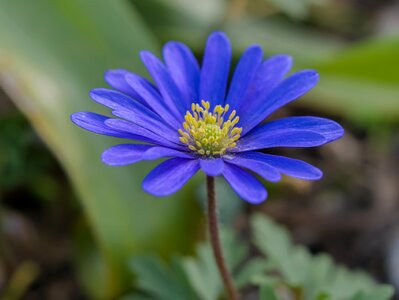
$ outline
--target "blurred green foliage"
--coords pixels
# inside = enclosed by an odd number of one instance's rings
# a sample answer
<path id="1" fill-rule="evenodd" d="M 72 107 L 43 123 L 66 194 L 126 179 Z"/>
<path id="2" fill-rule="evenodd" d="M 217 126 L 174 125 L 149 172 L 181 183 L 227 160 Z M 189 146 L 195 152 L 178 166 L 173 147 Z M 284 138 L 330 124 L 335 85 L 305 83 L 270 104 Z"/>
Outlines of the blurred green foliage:
<path id="1" fill-rule="evenodd" d="M 311 300 L 332 299 L 349 299 L 353 300 L 357 299 L 361 300 L 371 299 L 390 300 L 394 292 L 392 286 L 376 284 L 373 279 L 363 272 L 359 271 L 351 271 L 342 266 L 335 265 L 330 256 L 324 254 L 320 254 L 313 256 L 305 247 L 294 245 L 288 232 L 270 219 L 260 215 L 255 215 L 252 219 L 252 226 L 254 243 L 262 253 L 266 256 L 269 263 L 267 270 L 263 274 L 253 277 L 253 282 L 261 286 L 267 285 L 279 288 L 287 289 L 295 295 L 300 295 L 299 299 Z M 276 275 L 274 270 L 278 271 Z"/>
<path id="2" fill-rule="evenodd" d="M 216 265 L 214 259 L 212 250 L 209 243 L 201 243 L 197 248 L 196 257 L 184 257 L 176 256 L 171 259 L 170 265 L 166 264 L 155 255 L 149 255 L 142 257 L 134 257 L 130 264 L 132 272 L 138 275 L 137 287 L 141 292 L 125 296 L 123 300 L 139 300 L 137 299 L 166 300 L 182 299 L 191 300 L 213 300 L 218 299 L 223 292 L 223 285 Z M 236 269 L 246 256 L 248 251 L 248 246 L 238 239 L 231 231 L 224 230 L 221 236 L 222 244 L 225 251 L 224 255 L 228 266 L 231 270 Z M 240 268 L 239 272 L 235 274 L 236 283 L 241 287 L 246 285 L 253 274 L 253 269 L 249 273 L 247 269 L 253 265 L 251 263 Z M 264 263 L 259 266 L 264 267 Z"/>
<path id="3" fill-rule="evenodd" d="M 354 42 L 346 42 L 346 37 L 329 31 L 323 31 L 319 27 L 301 23 L 297 19 L 308 17 L 311 22 L 312 2 L 317 2 L 320 11 L 325 3 L 324 15 L 338 13 L 325 1 L 311 1 L 307 0 L 293 1 L 289 0 L 279 1 L 270 0 L 254 1 L 236 0 L 232 1 L 216 0 L 210 3 L 204 2 L 200 10 L 195 0 L 182 1 L 150 0 L 136 0 L 131 2 L 135 4 L 159 38 L 163 41 L 170 39 L 181 39 L 190 45 L 198 54 L 202 51 L 204 39 L 211 30 L 217 28 L 226 31 L 232 41 L 235 58 L 250 44 L 258 44 L 262 46 L 266 54 L 287 53 L 294 57 L 295 69 L 314 68 L 319 71 L 321 78 L 320 84 L 300 104 L 322 109 L 327 113 L 341 115 L 366 126 L 378 123 L 395 123 L 399 116 L 399 73 L 395 71 L 399 66 L 399 34 L 387 36 L 373 36 Z M 293 20 L 282 15 L 295 16 Z M 365 19 L 369 24 L 372 20 Z"/>
<path id="4" fill-rule="evenodd" d="M 84 132 L 70 123 L 69 116 L 72 112 L 84 110 L 101 111 L 100 107 L 91 103 L 87 95 L 90 88 L 104 86 L 102 75 L 107 68 L 127 68 L 145 76 L 145 70 L 139 62 L 138 52 L 144 48 L 159 53 L 161 43 L 171 39 L 184 41 L 201 57 L 205 39 L 211 30 L 223 29 L 231 37 L 235 61 L 249 44 L 260 44 L 267 55 L 286 52 L 295 58 L 295 69 L 316 68 L 321 74 L 320 84 L 298 104 L 330 114 L 336 114 L 367 127 L 376 124 L 397 122 L 399 115 L 399 33 L 389 36 L 379 36 L 377 30 L 364 31 L 373 20 L 364 20 L 358 35 L 348 36 L 348 32 L 358 32 L 352 28 L 341 29 L 340 24 L 326 25 L 327 20 L 339 20 L 342 24 L 361 23 L 361 19 L 344 6 L 333 1 L 291 0 L 120 0 L 116 1 L 98 0 L 35 0 L 0 0 L 0 84 L 25 114 L 66 170 L 81 200 L 82 205 L 100 250 L 100 255 L 90 243 L 85 244 L 86 237 L 78 236 L 78 264 L 82 280 L 95 298 L 109 298 L 119 294 L 128 287 L 132 276 L 127 270 L 127 261 L 131 254 L 152 251 L 167 254 L 176 251 L 189 251 L 198 231 L 201 210 L 191 198 L 198 195 L 190 185 L 170 199 L 155 199 L 141 192 L 140 183 L 144 175 L 154 164 L 148 163 L 131 167 L 113 169 L 102 165 L 99 158 L 102 150 L 119 141 Z M 35 150 L 30 148 L 32 136 L 25 136 L 20 120 L 11 116 L 1 117 L 0 166 L 2 188 L 36 177 L 37 169 L 24 169 L 25 159 L 29 159 Z M 191 260 L 191 275 L 206 265 L 200 249 L 199 260 Z M 271 296 L 270 283 L 263 282 L 261 294 Z M 248 275 L 263 264 L 248 265 Z M 221 286 L 205 291 L 214 294 L 220 293 Z M 287 275 L 286 282 L 303 284 Z M 364 296 L 360 293 L 354 299 L 377 299 Z M 44 159 L 36 164 L 42 167 L 48 163 Z M 34 180 L 29 184 L 40 185 L 40 181 Z M 14 135 L 20 137 L 18 142 L 12 141 Z M 143 287 L 143 278 L 139 278 L 139 286 Z M 358 18 L 354 22 L 344 18 Z"/>
<path id="5" fill-rule="evenodd" d="M 289 299 L 308 300 L 334 300 L 338 299 L 357 300 L 390 300 L 394 292 L 392 287 L 378 284 L 365 273 L 358 271 L 351 271 L 344 267 L 335 264 L 327 254 L 321 254 L 313 256 L 306 248 L 294 245 L 287 231 L 270 219 L 261 215 L 255 215 L 251 221 L 252 236 L 251 240 L 263 256 L 259 257 L 249 254 L 250 241 L 241 241 L 232 232 L 224 231 L 222 243 L 229 269 L 234 270 L 234 275 L 237 286 L 251 290 L 260 290 L 259 300 Z M 210 243 L 204 243 L 198 246 L 196 258 L 188 257 L 175 257 L 168 266 L 155 256 L 135 257 L 131 263 L 132 270 L 139 278 L 136 286 L 140 291 L 121 298 L 125 300 L 172 300 L 176 299 L 195 300 L 214 300 L 219 298 L 223 292 L 223 286 L 216 267 Z"/>
<path id="6" fill-rule="evenodd" d="M 97 136 L 83 131 L 70 122 L 69 115 L 76 111 L 101 109 L 96 105 L 92 104 L 87 95 L 91 88 L 105 85 L 101 77 L 106 69 L 122 67 L 144 72 L 137 55 L 140 49 L 158 50 L 157 43 L 130 6 L 125 1 L 46 1 L 0 1 L 0 68 L 2 86 L 12 97 L 56 155 L 68 173 L 80 197 L 88 219 L 102 254 L 100 261 L 94 257 L 85 257 L 77 259 L 81 262 L 81 274 L 91 274 L 83 278 L 85 283 L 98 298 L 112 298 L 123 290 L 129 278 L 125 270 L 127 257 L 134 253 L 157 249 L 163 253 L 188 250 L 198 228 L 199 214 L 195 201 L 185 201 L 190 188 L 169 199 L 155 199 L 141 191 L 141 180 L 153 165 L 139 165 L 132 168 L 108 168 L 100 162 L 100 153 L 109 145 L 119 141 Z M 81 253 L 95 255 L 92 251 Z M 93 273 L 94 268 L 101 271 Z"/>
<path id="7" fill-rule="evenodd" d="M 396 70 L 399 65 L 399 36 L 394 36 L 371 39 L 351 46 L 337 55 L 336 57 L 314 67 L 321 73 L 321 81 L 315 92 L 312 96 L 311 104 L 342 115 L 352 120 L 361 122 L 366 125 L 381 122 L 388 122 L 393 123 L 398 120 L 399 104 L 399 74 Z"/>

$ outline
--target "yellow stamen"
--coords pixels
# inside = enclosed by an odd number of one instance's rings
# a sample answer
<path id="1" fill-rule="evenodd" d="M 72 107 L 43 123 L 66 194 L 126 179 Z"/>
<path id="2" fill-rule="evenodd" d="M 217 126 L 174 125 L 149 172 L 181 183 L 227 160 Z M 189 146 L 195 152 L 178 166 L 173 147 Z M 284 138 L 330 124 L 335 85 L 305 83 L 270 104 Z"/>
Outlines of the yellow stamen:
<path id="1" fill-rule="evenodd" d="M 210 111 L 211 106 L 209 102 L 202 100 L 200 104 L 191 104 L 191 112 L 188 110 L 184 118 L 185 121 L 182 125 L 182 129 L 178 130 L 180 137 L 180 141 L 185 144 L 191 150 L 202 156 L 219 156 L 224 154 L 230 149 L 236 147 L 236 143 L 239 138 L 242 131 L 242 127 L 236 127 L 236 124 L 240 121 L 234 109 L 227 117 L 227 113 L 230 108 L 228 104 L 223 107 L 221 105 L 217 105 Z"/>

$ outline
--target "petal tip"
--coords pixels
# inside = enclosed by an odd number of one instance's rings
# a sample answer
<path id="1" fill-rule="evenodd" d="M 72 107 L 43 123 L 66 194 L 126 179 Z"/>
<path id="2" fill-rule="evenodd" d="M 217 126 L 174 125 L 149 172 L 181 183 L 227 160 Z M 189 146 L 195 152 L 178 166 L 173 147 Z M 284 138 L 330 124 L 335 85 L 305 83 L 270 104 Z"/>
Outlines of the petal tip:
<path id="1" fill-rule="evenodd" d="M 216 37 L 221 38 L 228 39 L 228 37 L 224 31 L 220 30 L 216 30 L 212 32 L 209 36 L 209 38 L 214 38 Z"/>
<path id="2" fill-rule="evenodd" d="M 317 83 L 318 82 L 320 77 L 319 73 L 315 70 L 311 69 L 307 70 L 302 71 L 305 73 L 306 72 L 309 78 L 310 79 L 314 80 Z"/>
<path id="3" fill-rule="evenodd" d="M 153 187 L 146 183 L 146 181 L 143 181 L 142 183 L 142 187 L 143 191 L 151 195 L 158 197 L 166 197 L 171 195 L 175 193 L 175 191 L 169 191 L 167 192 L 163 190 L 155 190 Z"/>
<path id="4" fill-rule="evenodd" d="M 148 60 L 152 60 L 155 56 L 153 53 L 147 50 L 141 50 L 139 54 L 142 61 L 144 62 Z"/>
<path id="5" fill-rule="evenodd" d="M 70 116 L 70 120 L 74 123 L 76 124 L 76 120 L 80 117 L 78 116 L 81 115 L 81 112 L 74 112 L 76 113 L 72 113 Z"/>
<path id="6" fill-rule="evenodd" d="M 309 180 L 314 181 L 322 179 L 323 175 L 323 173 L 319 168 L 313 167 L 314 169 L 314 174 L 313 172 L 312 176 L 302 177 L 304 178 L 297 177 L 297 178 L 305 180 Z"/>
<path id="7" fill-rule="evenodd" d="M 111 76 L 117 74 L 115 73 L 120 73 L 118 72 L 122 70 L 119 69 L 108 69 L 110 70 L 106 70 L 104 73 L 104 78 L 106 81 L 108 77 L 109 78 Z"/>
<path id="8" fill-rule="evenodd" d="M 115 166 L 117 165 L 109 161 L 107 150 L 105 150 L 101 155 L 101 159 L 102 163 L 108 166 Z"/>
<path id="9" fill-rule="evenodd" d="M 273 177 L 269 177 L 267 180 L 274 183 L 281 181 L 282 177 L 283 176 L 279 173 L 278 172 L 278 176 Z"/>
<path id="10" fill-rule="evenodd" d="M 104 93 L 105 88 L 94 88 L 89 91 L 89 96 L 94 100 L 96 100 L 99 96 L 100 98 L 103 91 Z"/>
<path id="11" fill-rule="evenodd" d="M 335 140 L 342 138 L 345 134 L 345 130 L 339 123 L 335 122 L 334 122 L 337 126 L 337 131 Z"/>
<path id="12" fill-rule="evenodd" d="M 178 41 L 169 41 L 165 43 L 162 50 L 163 50 L 164 53 L 177 47 L 187 47 L 182 42 Z"/>
<path id="13" fill-rule="evenodd" d="M 258 44 L 252 44 L 254 45 L 250 45 L 247 49 L 247 51 L 249 51 L 254 52 L 258 54 L 259 53 L 263 53 L 262 47 Z"/>
<path id="14" fill-rule="evenodd" d="M 264 192 L 260 193 L 255 197 L 248 199 L 243 199 L 247 202 L 254 205 L 258 205 L 261 204 L 267 200 L 268 194 L 265 188 Z"/>
<path id="15" fill-rule="evenodd" d="M 294 63 L 294 61 L 293 57 L 287 54 L 279 54 L 275 56 L 275 57 L 284 63 L 286 67 L 287 72 L 291 69 Z"/>
<path id="16" fill-rule="evenodd" d="M 227 47 L 231 51 L 230 47 L 231 48 L 230 40 L 226 34 L 222 31 L 213 31 L 209 36 L 207 40 L 207 45 L 208 43 L 212 44 L 216 42 L 217 43 L 221 43 L 225 45 L 225 47 Z"/>
<path id="17" fill-rule="evenodd" d="M 82 119 L 85 119 L 87 115 L 87 114 L 91 114 L 88 112 L 76 112 L 70 115 L 70 120 L 76 125 L 80 127 L 81 127 L 81 122 L 85 120 Z"/>

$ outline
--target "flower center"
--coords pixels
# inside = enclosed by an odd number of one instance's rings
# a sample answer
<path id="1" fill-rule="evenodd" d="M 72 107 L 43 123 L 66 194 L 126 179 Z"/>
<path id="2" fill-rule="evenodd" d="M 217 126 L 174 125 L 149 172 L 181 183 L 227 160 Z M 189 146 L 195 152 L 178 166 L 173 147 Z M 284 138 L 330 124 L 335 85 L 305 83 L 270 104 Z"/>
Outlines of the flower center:
<path id="1" fill-rule="evenodd" d="M 203 156 L 219 156 L 225 154 L 228 150 L 233 148 L 236 146 L 236 142 L 240 137 L 242 129 L 241 127 L 235 127 L 239 120 L 235 110 L 234 110 L 227 116 L 229 108 L 228 104 L 223 107 L 220 105 L 215 106 L 212 112 L 210 109 L 210 102 L 202 100 L 201 105 L 192 103 L 191 108 L 191 112 L 188 110 L 184 118 L 183 129 L 179 129 L 180 141 L 188 146 L 189 149 Z"/>

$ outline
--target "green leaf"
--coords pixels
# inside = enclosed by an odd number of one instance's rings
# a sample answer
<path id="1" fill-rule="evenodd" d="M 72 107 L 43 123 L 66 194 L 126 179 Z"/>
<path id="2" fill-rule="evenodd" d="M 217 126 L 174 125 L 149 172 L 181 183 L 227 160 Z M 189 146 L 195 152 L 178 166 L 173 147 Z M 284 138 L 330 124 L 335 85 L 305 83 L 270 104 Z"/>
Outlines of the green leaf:
<path id="1" fill-rule="evenodd" d="M 198 245 L 196 253 L 197 257 L 185 257 L 179 256 L 174 258 L 167 267 L 159 258 L 153 256 L 137 257 L 132 260 L 131 267 L 132 272 L 138 277 L 137 282 L 137 287 L 143 292 L 145 297 L 154 300 L 172 300 L 176 299 L 195 300 L 213 300 L 218 299 L 223 292 L 224 288 L 213 254 L 211 246 L 208 242 L 203 242 Z M 261 273 L 265 269 L 266 265 L 264 261 L 253 260 L 252 263 L 244 264 L 241 269 L 236 269 L 242 262 L 247 253 L 247 245 L 237 239 L 236 235 L 232 232 L 225 229 L 221 229 L 221 242 L 227 267 L 232 272 L 235 281 L 240 283 L 239 288 L 248 283 L 251 277 Z M 132 294 L 128 297 L 136 296 L 141 298 L 141 294 Z M 262 267 L 257 269 L 254 265 L 256 263 Z"/>
<path id="2" fill-rule="evenodd" d="M 190 282 L 201 300 L 215 300 L 223 291 L 223 287 L 210 244 L 204 243 L 197 248 L 197 257 L 193 258 L 186 258 L 184 261 L 184 268 Z M 247 251 L 246 245 L 239 241 L 233 233 L 226 230 L 221 231 L 222 247 L 228 269 L 234 271 L 237 266 L 243 259 Z"/>
<path id="3" fill-rule="evenodd" d="M 315 297 L 317 299 L 323 299 L 324 295 L 323 291 L 327 290 L 332 280 L 332 275 L 334 271 L 334 265 L 331 257 L 325 254 L 319 254 L 321 255 L 314 256 L 311 263 L 309 265 L 308 275 L 309 279 L 306 284 L 306 289 L 311 298 Z"/>
<path id="4" fill-rule="evenodd" d="M 107 111 L 91 102 L 87 95 L 91 88 L 105 86 L 102 73 L 109 68 L 127 68 L 144 75 L 144 69 L 140 62 L 138 54 L 141 49 L 158 50 L 159 46 L 132 7 L 125 1 L 90 0 L 84 1 L 44 0 L 28 1 L 0 0 L 0 84 L 27 116 L 66 170 L 80 198 L 105 262 L 105 282 L 96 281 L 96 273 L 91 274 L 91 280 L 97 283 L 95 292 L 98 297 L 112 298 L 125 288 L 128 281 L 126 261 L 129 256 L 140 251 L 151 249 L 167 253 L 171 250 L 188 250 L 195 235 L 200 214 L 195 201 L 191 201 L 190 187 L 167 199 L 157 199 L 144 193 L 141 188 L 142 178 L 155 164 L 145 163 L 129 167 L 113 168 L 101 164 L 100 154 L 107 147 L 120 141 L 86 132 L 71 123 L 69 119 L 70 114 L 77 111 Z"/>
<path id="5" fill-rule="evenodd" d="M 232 42 L 234 56 L 238 57 L 251 44 L 260 44 L 267 55 L 279 53 L 285 53 L 295 57 L 296 67 L 312 65 L 330 58 L 342 47 L 343 43 L 333 35 L 328 35 L 323 32 L 303 26 L 298 26 L 298 23 L 290 22 L 280 17 L 261 18 L 244 15 L 239 18 L 229 19 L 229 1 L 219 0 L 212 1 L 208 0 L 199 2 L 194 0 L 185 1 L 181 0 L 136 0 L 135 3 L 140 11 L 149 22 L 157 35 L 163 40 L 182 40 L 198 53 L 203 53 L 205 42 L 208 34 L 216 28 L 223 30 L 227 33 Z M 284 0 L 297 3 L 298 0 Z M 308 3 L 312 0 L 299 0 Z M 279 4 L 280 0 L 273 0 Z M 201 8 L 197 8 L 198 2 Z"/>
<path id="6" fill-rule="evenodd" d="M 138 256 L 132 260 L 131 265 L 132 270 L 139 275 L 137 283 L 137 287 L 150 294 L 151 299 L 164 300 L 172 300 L 179 299 L 196 300 L 200 299 L 195 294 L 186 277 L 185 276 L 182 264 L 180 259 L 173 259 L 170 268 L 165 265 L 160 259 L 155 256 L 148 256 L 142 257 Z"/>
<path id="7" fill-rule="evenodd" d="M 330 296 L 327 294 L 323 292 L 321 293 L 315 297 L 315 300 L 332 300 Z"/>
<path id="8" fill-rule="evenodd" d="M 235 280 L 236 285 L 239 287 L 243 287 L 250 283 L 254 283 L 258 280 L 257 276 L 260 274 L 265 273 L 266 270 L 268 270 L 270 265 L 268 261 L 267 261 L 263 258 L 253 258 L 244 265 L 237 273 Z"/>
<path id="9" fill-rule="evenodd" d="M 388 300 L 393 288 L 376 284 L 365 272 L 355 271 L 350 271 L 345 267 L 334 265 L 330 257 L 324 254 L 312 256 L 304 247 L 295 245 L 292 242 L 287 231 L 265 216 L 259 215 L 255 215 L 251 220 L 254 239 L 254 243 L 265 256 L 274 263 L 274 270 L 272 273 L 280 275 L 280 284 L 283 284 L 294 292 L 299 290 L 304 299 L 351 299 L 356 295 L 371 295 L 369 299 L 375 299 Z M 257 282 L 260 283 L 265 282 L 258 275 Z M 268 281 L 268 276 L 263 277 Z"/>
<path id="10" fill-rule="evenodd" d="M 370 292 L 366 293 L 368 292 L 361 291 L 355 294 L 351 299 L 352 300 L 389 300 L 393 297 L 394 293 L 394 288 L 390 286 L 383 285 L 379 287 Z"/>
<path id="11" fill-rule="evenodd" d="M 279 300 L 279 299 L 276 294 L 272 286 L 266 285 L 265 285 L 261 287 L 260 292 L 260 300 Z"/>
<path id="12" fill-rule="evenodd" d="M 187 258 L 184 263 L 185 270 L 194 289 L 201 299 L 206 300 L 211 300 L 216 299 L 218 295 L 220 295 L 223 290 L 223 286 L 210 248 L 205 245 L 201 245 L 198 249 L 197 256 L 198 254 L 198 260 L 195 258 Z"/>
<path id="13" fill-rule="evenodd" d="M 353 45 L 340 53 L 334 58 L 327 60 L 323 63 L 313 65 L 319 71 L 321 80 L 317 87 L 312 91 L 306 99 L 306 103 L 359 121 L 366 124 L 377 122 L 389 122 L 396 121 L 399 115 L 399 75 L 396 71 L 396 66 L 399 66 L 399 58 L 397 54 L 399 51 L 399 36 L 395 36 L 376 39 L 372 39 Z"/>
<path id="14" fill-rule="evenodd" d="M 313 90 L 302 99 L 296 103 L 343 116 L 367 125 L 379 122 L 394 122 L 399 117 L 399 75 L 396 70 L 399 65 L 399 36 L 394 36 L 371 39 L 357 43 L 345 44 L 337 39 L 319 31 L 305 28 L 278 18 L 272 17 L 265 20 L 257 20 L 253 18 L 243 18 L 239 21 L 227 22 L 223 25 L 223 29 L 227 32 L 232 41 L 234 51 L 238 56 L 249 44 L 260 44 L 267 55 L 279 53 L 286 53 L 294 57 L 294 69 L 315 68 L 320 74 L 320 82 Z"/>
<path id="15" fill-rule="evenodd" d="M 228 35 L 232 41 L 234 52 L 239 56 L 250 44 L 257 44 L 261 46 L 267 56 L 271 55 L 284 53 L 293 56 L 296 68 L 307 67 L 318 63 L 322 63 L 334 57 L 337 51 L 342 48 L 342 42 L 331 36 L 325 34 L 314 29 L 309 29 L 302 27 L 297 24 L 286 21 L 276 17 L 270 17 L 264 20 L 253 18 L 243 18 L 238 21 L 230 22 L 226 22 L 222 28 Z"/>
<path id="16" fill-rule="evenodd" d="M 267 258 L 277 264 L 277 268 L 281 271 L 284 277 L 293 285 L 301 284 L 303 282 L 308 270 L 310 256 L 303 247 L 299 247 L 293 251 L 292 244 L 288 232 L 284 229 L 275 224 L 269 219 L 261 217 L 258 215 L 253 218 L 252 222 L 253 226 L 254 243 L 263 253 L 267 254 Z"/>
<path id="17" fill-rule="evenodd" d="M 224 289 L 217 266 L 215 262 L 211 246 L 207 241 L 198 245 L 196 253 L 196 257 L 175 257 L 167 267 L 159 258 L 153 256 L 135 257 L 130 266 L 133 273 L 138 276 L 137 286 L 150 300 L 173 300 L 177 299 L 194 300 L 215 300 L 222 294 Z M 248 283 L 249 274 L 240 276 L 241 272 L 246 267 L 245 263 L 242 269 L 237 270 L 237 266 L 242 263 L 244 257 L 247 253 L 247 248 L 232 232 L 225 230 L 221 230 L 221 241 L 225 259 L 228 267 L 236 275 L 235 280 L 243 283 Z M 129 297 L 141 297 L 138 293 L 129 295 Z M 258 269 L 251 267 L 252 272 L 258 272 Z"/>
<path id="18" fill-rule="evenodd" d="M 256 214 L 251 220 L 254 236 L 254 243 L 266 257 L 250 257 L 247 261 L 243 262 L 247 252 L 248 242 L 239 241 L 233 233 L 225 230 L 222 231 L 223 240 L 222 244 L 228 267 L 232 272 L 237 287 L 243 289 L 250 285 L 260 286 L 260 300 L 288 299 L 319 300 L 347 299 L 358 300 L 387 300 L 393 295 L 393 287 L 377 284 L 363 272 L 351 271 L 341 266 L 334 265 L 332 259 L 324 254 L 313 256 L 303 247 L 293 245 L 287 231 L 266 217 Z M 149 300 L 166 300 L 179 299 L 212 300 L 219 299 L 223 292 L 223 286 L 213 256 L 211 246 L 208 242 L 199 244 L 195 257 L 176 257 L 167 268 L 160 259 L 153 257 L 136 258 L 131 270 L 138 276 L 138 286 Z M 131 294 L 130 296 L 142 297 L 141 294 Z M 280 255 L 280 251 L 285 255 Z"/>

